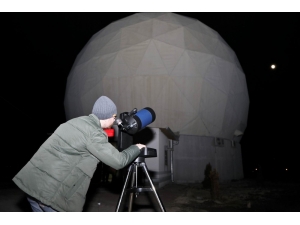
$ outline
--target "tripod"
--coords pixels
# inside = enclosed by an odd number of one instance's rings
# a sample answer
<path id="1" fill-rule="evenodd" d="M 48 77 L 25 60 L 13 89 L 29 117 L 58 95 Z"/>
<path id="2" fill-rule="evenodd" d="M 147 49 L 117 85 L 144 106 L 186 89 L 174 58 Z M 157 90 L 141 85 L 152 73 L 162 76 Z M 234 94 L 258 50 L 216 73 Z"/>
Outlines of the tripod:
<path id="1" fill-rule="evenodd" d="M 132 211 L 133 195 L 135 192 L 136 198 L 139 193 L 144 192 L 152 192 L 154 193 L 157 200 L 162 211 L 163 212 L 165 212 L 164 206 L 162 204 L 151 179 L 149 175 L 147 167 L 145 161 L 145 157 L 156 157 L 156 149 L 146 148 L 141 152 L 141 153 L 137 159 L 129 166 L 128 171 L 124 185 L 122 191 L 116 210 L 116 212 L 119 212 L 119 209 L 124 196 L 127 192 L 130 193 L 128 211 L 130 212 Z M 151 187 L 139 187 L 137 184 L 138 173 L 138 169 L 139 167 L 143 167 L 142 168 L 147 177 L 149 182 L 150 182 Z M 131 186 L 130 188 L 126 189 L 126 188 L 128 184 L 130 175 L 132 175 Z"/>

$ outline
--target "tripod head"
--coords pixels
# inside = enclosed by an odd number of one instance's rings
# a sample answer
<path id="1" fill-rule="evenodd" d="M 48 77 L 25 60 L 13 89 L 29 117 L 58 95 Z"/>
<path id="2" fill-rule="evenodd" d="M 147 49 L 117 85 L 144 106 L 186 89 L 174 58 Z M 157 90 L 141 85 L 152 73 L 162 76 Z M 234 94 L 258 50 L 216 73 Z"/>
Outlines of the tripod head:
<path id="1" fill-rule="evenodd" d="M 156 149 L 145 147 L 146 148 L 142 148 L 141 151 L 141 152 L 137 158 L 135 159 L 133 163 L 136 163 L 145 162 L 145 158 L 157 157 L 157 153 Z"/>
<path id="2" fill-rule="evenodd" d="M 146 148 L 142 148 L 141 151 L 140 155 L 138 157 L 146 158 L 157 157 L 157 153 L 156 149 L 145 147 Z"/>

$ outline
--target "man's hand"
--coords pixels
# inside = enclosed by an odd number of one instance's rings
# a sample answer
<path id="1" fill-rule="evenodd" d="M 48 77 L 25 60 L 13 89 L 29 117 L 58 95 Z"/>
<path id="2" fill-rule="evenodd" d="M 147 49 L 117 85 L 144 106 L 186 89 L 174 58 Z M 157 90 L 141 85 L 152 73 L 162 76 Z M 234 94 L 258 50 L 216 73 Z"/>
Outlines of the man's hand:
<path id="1" fill-rule="evenodd" d="M 146 145 L 140 144 L 136 144 L 137 147 L 141 150 L 141 149 L 146 147 Z"/>

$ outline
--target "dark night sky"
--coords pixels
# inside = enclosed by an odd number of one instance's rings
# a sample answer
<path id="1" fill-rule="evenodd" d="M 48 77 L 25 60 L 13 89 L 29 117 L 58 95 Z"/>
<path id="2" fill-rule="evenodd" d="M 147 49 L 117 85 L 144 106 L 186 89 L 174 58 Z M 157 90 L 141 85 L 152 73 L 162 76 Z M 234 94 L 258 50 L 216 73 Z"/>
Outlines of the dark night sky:
<path id="1" fill-rule="evenodd" d="M 7 13 L 1 12 L 1 22 L 2 58 L 1 63 L 2 71 L 1 75 L 2 79 L 1 86 L 2 149 L 6 163 L 13 165 L 19 169 L 28 161 L 40 145 L 47 137 L 47 133 L 53 132 L 59 124 L 65 121 L 63 102 L 67 76 L 77 55 L 92 36 L 94 34 L 112 22 L 133 14 L 132 13 Z M 280 165 L 287 164 L 290 168 L 297 169 L 296 165 L 298 152 L 297 136 L 298 130 L 297 98 L 298 84 L 299 42 L 299 13 L 275 13 L 271 12 L 263 13 L 192 13 L 179 13 L 180 14 L 195 18 L 217 31 L 235 52 L 242 66 L 246 76 L 250 99 L 250 107 L 248 119 L 248 126 L 241 142 L 245 169 L 249 169 L 256 163 L 273 163 Z M 276 70 L 269 69 L 272 62 L 278 65 Z"/>

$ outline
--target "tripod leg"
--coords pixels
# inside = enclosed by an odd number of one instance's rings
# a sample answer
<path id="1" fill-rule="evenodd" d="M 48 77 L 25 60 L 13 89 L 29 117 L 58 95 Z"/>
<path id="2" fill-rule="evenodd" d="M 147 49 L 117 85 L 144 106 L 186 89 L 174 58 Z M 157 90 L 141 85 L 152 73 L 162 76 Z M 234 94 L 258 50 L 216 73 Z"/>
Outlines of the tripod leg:
<path id="1" fill-rule="evenodd" d="M 134 170 L 132 174 L 131 187 L 133 187 L 136 179 L 138 178 L 134 177 L 137 175 L 137 167 L 138 166 L 134 165 Z M 132 208 L 133 200 L 134 193 L 130 193 L 129 202 L 128 212 L 132 212 Z"/>
<path id="2" fill-rule="evenodd" d="M 116 209 L 116 212 L 119 212 L 119 210 L 123 197 L 125 190 L 127 186 L 128 180 L 130 179 L 128 179 L 132 171 L 133 167 L 133 165 L 131 165 L 128 169 L 128 171 L 124 186 L 123 187 L 121 195 Z"/>
<path id="3" fill-rule="evenodd" d="M 163 213 L 164 212 L 165 212 L 164 206 L 163 206 L 157 193 L 154 185 L 153 184 L 153 183 L 148 173 L 148 171 L 147 167 L 145 163 L 142 163 L 142 167 L 150 183 L 152 189 L 155 195 L 160 207 Z"/>

